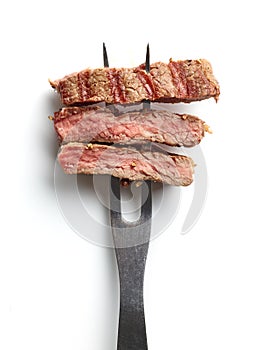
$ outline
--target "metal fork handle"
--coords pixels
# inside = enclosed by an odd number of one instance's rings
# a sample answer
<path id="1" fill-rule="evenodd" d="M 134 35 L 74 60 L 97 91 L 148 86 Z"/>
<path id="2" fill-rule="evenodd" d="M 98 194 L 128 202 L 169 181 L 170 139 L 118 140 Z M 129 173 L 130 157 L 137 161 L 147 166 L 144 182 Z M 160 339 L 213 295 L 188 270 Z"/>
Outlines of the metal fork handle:
<path id="1" fill-rule="evenodd" d="M 117 350 L 148 350 L 147 341 L 144 308 L 143 290 L 145 267 L 149 244 L 151 228 L 151 214 L 152 210 L 151 189 L 151 183 L 149 180 L 142 188 L 141 194 L 142 198 L 141 216 L 137 221 L 131 223 L 124 220 L 121 213 L 120 188 L 118 180 L 112 177 L 111 182 L 112 193 L 111 196 L 111 224 L 119 273 L 120 287 L 120 304 L 119 325 Z"/>
<path id="2" fill-rule="evenodd" d="M 145 259 L 148 248 L 148 244 L 144 244 L 136 247 L 122 248 L 116 248 L 116 254 L 119 268 L 120 288 L 120 304 L 119 325 L 117 350 L 147 350 L 147 341 L 144 309 L 143 290 L 145 263 Z"/>

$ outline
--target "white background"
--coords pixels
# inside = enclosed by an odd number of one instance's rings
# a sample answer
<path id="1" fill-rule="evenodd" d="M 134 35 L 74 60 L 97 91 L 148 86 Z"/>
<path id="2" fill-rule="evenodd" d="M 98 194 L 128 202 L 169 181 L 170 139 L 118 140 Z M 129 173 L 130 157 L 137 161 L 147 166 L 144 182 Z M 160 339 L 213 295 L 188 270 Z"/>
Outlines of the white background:
<path id="1" fill-rule="evenodd" d="M 162 235 L 151 243 L 147 264 L 145 287 L 146 317 L 149 349 L 214 350 L 252 349 L 264 350 L 264 288 L 263 159 L 263 31 L 262 1 L 164 1 L 159 2 L 141 1 L 126 2 L 116 1 L 30 1 L 26 0 L 1 3 L 1 175 L 0 296 L 0 349 L 7 350 L 25 349 L 30 350 L 111 350 L 116 348 L 118 301 L 118 281 L 115 259 L 112 251 L 92 244 L 79 237 L 66 223 L 58 207 L 53 184 L 53 171 L 56 154 L 56 141 L 52 125 L 46 117 L 61 106 L 48 84 L 48 78 L 55 79 L 88 66 L 95 67 L 102 65 L 102 41 L 106 42 L 112 66 L 131 66 L 143 63 L 146 43 L 151 42 L 151 61 L 186 58 L 208 58 L 221 85 L 221 95 L 218 105 L 211 101 L 205 101 L 185 108 L 204 118 L 214 131 L 214 135 L 208 135 L 202 143 L 202 149 L 207 161 L 208 179 L 208 194 L 204 209 L 198 222 L 188 234 L 180 235 L 181 227 L 186 213 L 181 209 L 175 220 Z"/>

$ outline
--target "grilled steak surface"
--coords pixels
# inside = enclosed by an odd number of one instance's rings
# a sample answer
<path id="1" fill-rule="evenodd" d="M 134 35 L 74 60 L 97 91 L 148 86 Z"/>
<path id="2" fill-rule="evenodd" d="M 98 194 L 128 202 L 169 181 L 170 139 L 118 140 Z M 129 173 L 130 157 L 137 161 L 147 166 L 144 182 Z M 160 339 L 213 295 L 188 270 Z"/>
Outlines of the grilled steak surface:
<path id="1" fill-rule="evenodd" d="M 91 142 L 124 143 L 133 140 L 158 142 L 173 146 L 181 146 L 190 147 L 199 144 L 204 135 L 207 126 L 203 121 L 196 117 L 188 115 L 181 115 L 163 110 L 154 110 L 135 112 L 127 112 L 116 117 L 109 109 L 95 106 L 88 106 L 84 107 L 66 107 L 62 109 L 54 114 L 54 127 L 61 142 Z"/>
<path id="2" fill-rule="evenodd" d="M 144 65 L 134 68 L 109 68 L 87 69 L 78 73 L 74 73 L 56 81 L 50 81 L 51 86 L 57 90 L 60 94 L 62 102 L 66 105 L 89 103 L 94 103 L 104 101 L 108 103 L 120 103 L 120 104 L 140 102 L 145 99 L 152 101 L 167 102 L 171 103 L 180 102 L 188 102 L 197 101 L 213 97 L 217 100 L 220 92 L 218 83 L 213 75 L 212 69 L 210 63 L 204 59 L 196 60 L 174 61 L 171 59 L 168 64 L 159 62 L 150 65 L 150 73 L 146 73 Z"/>
<path id="3" fill-rule="evenodd" d="M 135 148 L 121 147 L 116 147 L 104 145 L 93 144 L 87 145 L 80 143 L 70 143 L 62 145 L 58 157 L 59 162 L 64 170 L 66 174 L 105 174 L 112 175 L 119 178 L 125 178 L 131 180 L 152 180 L 178 186 L 181 185 L 185 186 L 190 184 L 193 179 L 193 169 L 194 165 L 192 160 L 186 156 L 166 154 L 160 152 L 140 151 Z"/>

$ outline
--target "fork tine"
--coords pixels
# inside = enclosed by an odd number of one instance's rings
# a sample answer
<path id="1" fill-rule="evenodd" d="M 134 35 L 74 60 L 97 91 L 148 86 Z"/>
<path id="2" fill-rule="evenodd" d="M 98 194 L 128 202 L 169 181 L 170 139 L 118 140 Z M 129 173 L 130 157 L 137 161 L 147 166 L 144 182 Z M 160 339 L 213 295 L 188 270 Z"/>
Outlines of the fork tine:
<path id="1" fill-rule="evenodd" d="M 141 194 L 141 213 L 140 220 L 141 222 L 145 222 L 151 220 L 152 214 L 152 186 L 151 181 L 147 181 L 140 187 L 142 187 Z"/>
<path id="2" fill-rule="evenodd" d="M 120 184 L 119 179 L 113 176 L 111 176 L 110 187 L 110 210 L 111 226 L 114 227 L 121 227 L 121 226 L 123 222 L 121 212 L 121 207 Z"/>
<path id="3" fill-rule="evenodd" d="M 150 55 L 149 42 L 147 45 L 146 54 L 145 69 L 148 74 L 150 71 Z M 148 100 L 144 100 L 143 103 L 143 110 L 148 111 L 146 110 L 150 110 L 150 101 Z"/>
<path id="4" fill-rule="evenodd" d="M 109 64 L 107 52 L 106 47 L 104 42 L 103 44 L 103 57 L 104 67 L 109 67 Z"/>
<path id="5" fill-rule="evenodd" d="M 146 72 L 148 72 L 149 74 L 150 70 L 150 57 L 149 42 L 147 45 L 146 57 L 145 68 Z"/>
<path id="6" fill-rule="evenodd" d="M 152 188 L 151 181 L 146 181 L 146 187 L 145 185 L 143 190 L 142 188 L 142 200 L 141 215 L 141 219 L 144 220 L 150 220 L 152 215 Z M 149 42 L 147 45 L 146 54 L 145 69 L 148 74 L 150 71 L 150 53 Z M 147 100 L 143 102 L 143 109 L 146 110 L 150 110 L 151 106 L 150 107 L 150 102 L 151 101 Z"/>

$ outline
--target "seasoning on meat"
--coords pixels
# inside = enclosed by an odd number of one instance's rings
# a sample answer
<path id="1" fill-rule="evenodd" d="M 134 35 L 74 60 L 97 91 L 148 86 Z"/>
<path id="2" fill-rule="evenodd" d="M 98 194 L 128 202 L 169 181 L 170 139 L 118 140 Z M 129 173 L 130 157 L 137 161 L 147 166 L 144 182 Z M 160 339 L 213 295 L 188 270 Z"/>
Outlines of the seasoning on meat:
<path id="1" fill-rule="evenodd" d="M 174 103 L 179 102 L 188 102 L 197 101 L 213 97 L 217 101 L 220 91 L 219 85 L 213 74 L 211 65 L 206 59 L 174 61 L 172 59 L 167 63 L 158 62 L 150 65 L 150 73 L 145 72 L 145 64 L 135 68 L 107 68 L 87 69 L 80 72 L 65 76 L 64 78 L 50 82 L 51 86 L 57 90 L 61 97 L 62 103 L 66 105 L 94 103 L 101 102 L 126 104 L 137 103 L 145 100 Z"/>

